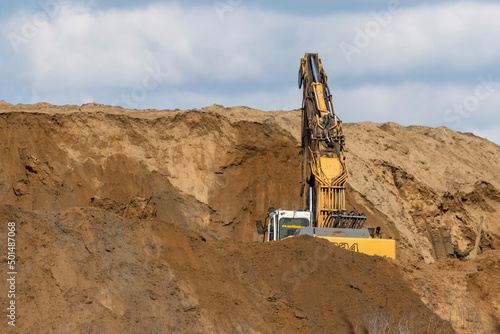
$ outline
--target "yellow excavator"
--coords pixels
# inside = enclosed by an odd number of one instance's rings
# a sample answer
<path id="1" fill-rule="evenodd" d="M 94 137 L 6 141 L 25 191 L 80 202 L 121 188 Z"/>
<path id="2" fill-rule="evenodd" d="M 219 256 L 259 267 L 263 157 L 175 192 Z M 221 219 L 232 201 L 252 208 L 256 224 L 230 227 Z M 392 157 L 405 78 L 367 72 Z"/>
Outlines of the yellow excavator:
<path id="1" fill-rule="evenodd" d="M 264 235 L 264 241 L 279 240 L 290 236 L 309 235 L 326 239 L 343 248 L 371 255 L 387 256 L 395 259 L 395 240 L 389 239 L 382 239 L 379 228 L 363 228 L 366 218 L 365 214 L 346 210 L 345 201 L 346 183 L 348 179 L 348 169 L 346 163 L 345 137 L 342 130 L 342 122 L 334 112 L 332 98 L 327 82 L 327 77 L 317 53 L 306 53 L 300 62 L 298 84 L 303 90 L 301 139 L 302 137 L 302 194 L 304 210 L 284 210 L 271 207 L 267 219 L 267 225 L 263 225 L 261 221 L 257 221 L 257 229 L 259 233 Z"/>

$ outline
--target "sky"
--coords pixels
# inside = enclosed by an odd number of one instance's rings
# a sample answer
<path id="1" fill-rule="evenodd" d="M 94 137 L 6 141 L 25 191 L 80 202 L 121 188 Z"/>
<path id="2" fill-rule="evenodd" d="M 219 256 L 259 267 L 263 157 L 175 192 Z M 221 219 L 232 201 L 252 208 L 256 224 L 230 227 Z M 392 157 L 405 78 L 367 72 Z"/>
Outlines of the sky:
<path id="1" fill-rule="evenodd" d="M 500 144 L 500 4 L 496 1 L 354 0 L 350 1 L 252 0 L 131 1 L 65 0 L 11 1 L 0 0 L 0 99 L 13 104 L 47 102 L 57 105 L 95 103 L 117 105 L 133 109 L 192 109 L 218 104 L 226 106 L 245 106 L 266 110 L 288 110 L 301 108 L 302 94 L 296 83 L 300 59 L 307 52 L 319 53 L 326 71 L 336 113 L 345 122 L 394 122 L 404 125 L 445 126 L 455 131 L 470 132 Z"/>

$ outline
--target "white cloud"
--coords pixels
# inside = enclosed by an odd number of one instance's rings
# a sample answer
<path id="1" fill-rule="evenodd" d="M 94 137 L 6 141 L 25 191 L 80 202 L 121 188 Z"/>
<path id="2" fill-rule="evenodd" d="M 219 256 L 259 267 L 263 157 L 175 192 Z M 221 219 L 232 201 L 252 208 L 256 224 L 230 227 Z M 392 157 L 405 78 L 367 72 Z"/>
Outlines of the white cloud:
<path id="1" fill-rule="evenodd" d="M 500 56 L 500 45 L 496 42 L 500 31 L 500 5 L 461 2 L 454 4 L 446 4 L 408 8 L 402 6 L 392 15 L 387 7 L 377 14 L 332 14 L 304 17 L 252 9 L 241 5 L 226 13 L 222 21 L 213 6 L 202 7 L 157 4 L 144 8 L 129 10 L 97 10 L 77 4 L 63 7 L 57 16 L 48 21 L 29 42 L 24 50 L 28 56 L 29 73 L 35 88 L 46 90 L 68 87 L 81 88 L 92 86 L 123 86 L 135 84 L 143 78 L 146 66 L 161 66 L 170 72 L 170 84 L 175 86 L 200 81 L 249 80 L 269 80 L 290 70 L 289 66 L 298 67 L 298 58 L 306 51 L 318 51 L 328 69 L 336 75 L 348 76 L 378 74 L 385 75 L 408 74 L 438 66 L 453 70 L 480 69 L 493 64 Z M 356 46 L 356 31 L 371 31 L 366 47 L 359 48 L 359 54 L 353 54 L 349 65 L 339 47 L 344 42 Z M 14 19 L 22 23 L 26 15 Z M 386 25 L 378 23 L 385 16 Z"/>
<path id="2" fill-rule="evenodd" d="M 243 10 L 235 12 L 222 22 L 213 8 L 180 7 L 179 5 L 155 5 L 144 9 L 117 11 L 94 11 L 64 6 L 60 14 L 39 31 L 27 46 L 30 72 L 34 85 L 38 89 L 52 89 L 64 87 L 82 88 L 91 86 L 130 85 L 142 80 L 146 67 L 159 66 L 170 72 L 170 85 L 188 84 L 198 80 L 218 81 L 259 78 L 265 75 L 266 64 L 263 56 L 267 53 L 266 45 L 271 44 L 266 39 L 279 39 L 279 36 L 266 36 L 282 23 L 271 14 L 257 11 Z M 254 22 L 260 22 L 257 26 Z"/>
<path id="3" fill-rule="evenodd" d="M 451 85 L 435 85 L 427 83 L 406 83 L 395 86 L 370 84 L 348 89 L 332 89 L 332 94 L 337 112 L 345 115 L 346 120 L 353 121 L 359 121 L 368 120 L 376 122 L 384 122 L 391 121 L 406 125 L 415 125 L 424 124 L 434 126 L 444 125 L 455 130 L 460 130 L 469 124 L 476 124 L 482 122 L 498 122 L 498 106 L 500 106 L 500 88 L 491 94 L 487 99 L 479 100 L 476 107 L 467 109 L 463 108 L 458 111 L 453 107 L 457 104 L 462 105 L 468 96 L 474 96 L 475 86 L 470 87 Z"/>
<path id="4" fill-rule="evenodd" d="M 497 42 L 497 37 L 500 32 L 500 22 L 497 18 L 500 13 L 500 4 L 486 4 L 467 2 L 459 2 L 428 6 L 412 7 L 406 8 L 402 6 L 398 13 L 390 14 L 386 20 L 387 24 L 378 24 L 380 29 L 373 29 L 378 22 L 374 15 L 362 15 L 354 17 L 351 23 L 346 24 L 351 28 L 351 32 L 342 36 L 342 41 L 360 49 L 358 53 L 353 53 L 347 58 L 352 61 L 347 67 L 350 73 L 359 75 L 397 73 L 410 73 L 438 66 L 445 69 L 461 71 L 479 69 L 494 65 L 500 55 L 500 46 Z M 368 42 L 362 44 L 364 36 Z"/>

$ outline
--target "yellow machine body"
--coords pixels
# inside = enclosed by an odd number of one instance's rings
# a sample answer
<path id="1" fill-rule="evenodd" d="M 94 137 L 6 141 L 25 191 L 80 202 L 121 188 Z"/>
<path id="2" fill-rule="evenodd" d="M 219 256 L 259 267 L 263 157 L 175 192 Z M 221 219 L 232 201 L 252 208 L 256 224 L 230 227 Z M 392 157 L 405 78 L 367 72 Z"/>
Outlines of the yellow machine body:
<path id="1" fill-rule="evenodd" d="M 362 253 L 369 255 L 375 255 L 388 257 L 394 259 L 396 258 L 396 249 L 395 240 L 391 239 L 358 238 L 334 237 L 315 236 L 321 238 L 326 239 L 336 245 L 347 250 Z"/>

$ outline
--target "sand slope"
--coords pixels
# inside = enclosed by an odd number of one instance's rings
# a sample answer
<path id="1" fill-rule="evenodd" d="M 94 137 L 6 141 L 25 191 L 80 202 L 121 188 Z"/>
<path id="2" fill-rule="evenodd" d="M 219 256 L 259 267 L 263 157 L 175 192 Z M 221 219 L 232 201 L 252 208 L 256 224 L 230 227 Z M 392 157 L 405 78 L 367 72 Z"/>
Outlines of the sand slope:
<path id="1" fill-rule="evenodd" d="M 436 330 L 451 331 L 435 314 L 448 321 L 461 333 L 492 331 L 491 313 L 499 317 L 500 224 L 496 215 L 500 208 L 500 147 L 484 139 L 444 128 L 406 127 L 391 123 L 384 124 L 362 123 L 345 125 L 351 175 L 349 185 L 348 206 L 367 213 L 369 226 L 382 226 L 385 235 L 398 241 L 398 260 L 394 261 L 345 252 L 310 237 L 270 244 L 253 243 L 255 219 L 263 219 L 270 205 L 292 210 L 300 207 L 300 111 L 265 112 L 244 107 L 226 108 L 216 105 L 199 110 L 183 111 L 131 110 L 94 104 L 80 106 L 16 105 L 0 102 L 0 219 L 20 221 L 18 254 L 25 277 L 20 295 L 19 323 L 21 332 L 69 332 L 90 330 L 108 332 L 208 332 L 247 333 L 332 332 L 349 329 L 348 322 L 359 326 L 370 318 L 390 318 L 393 323 L 409 320 Z M 431 240 L 433 233 L 450 233 L 454 254 L 464 258 L 473 249 L 482 216 L 484 222 L 477 257 L 466 262 L 452 257 L 437 257 Z"/>

